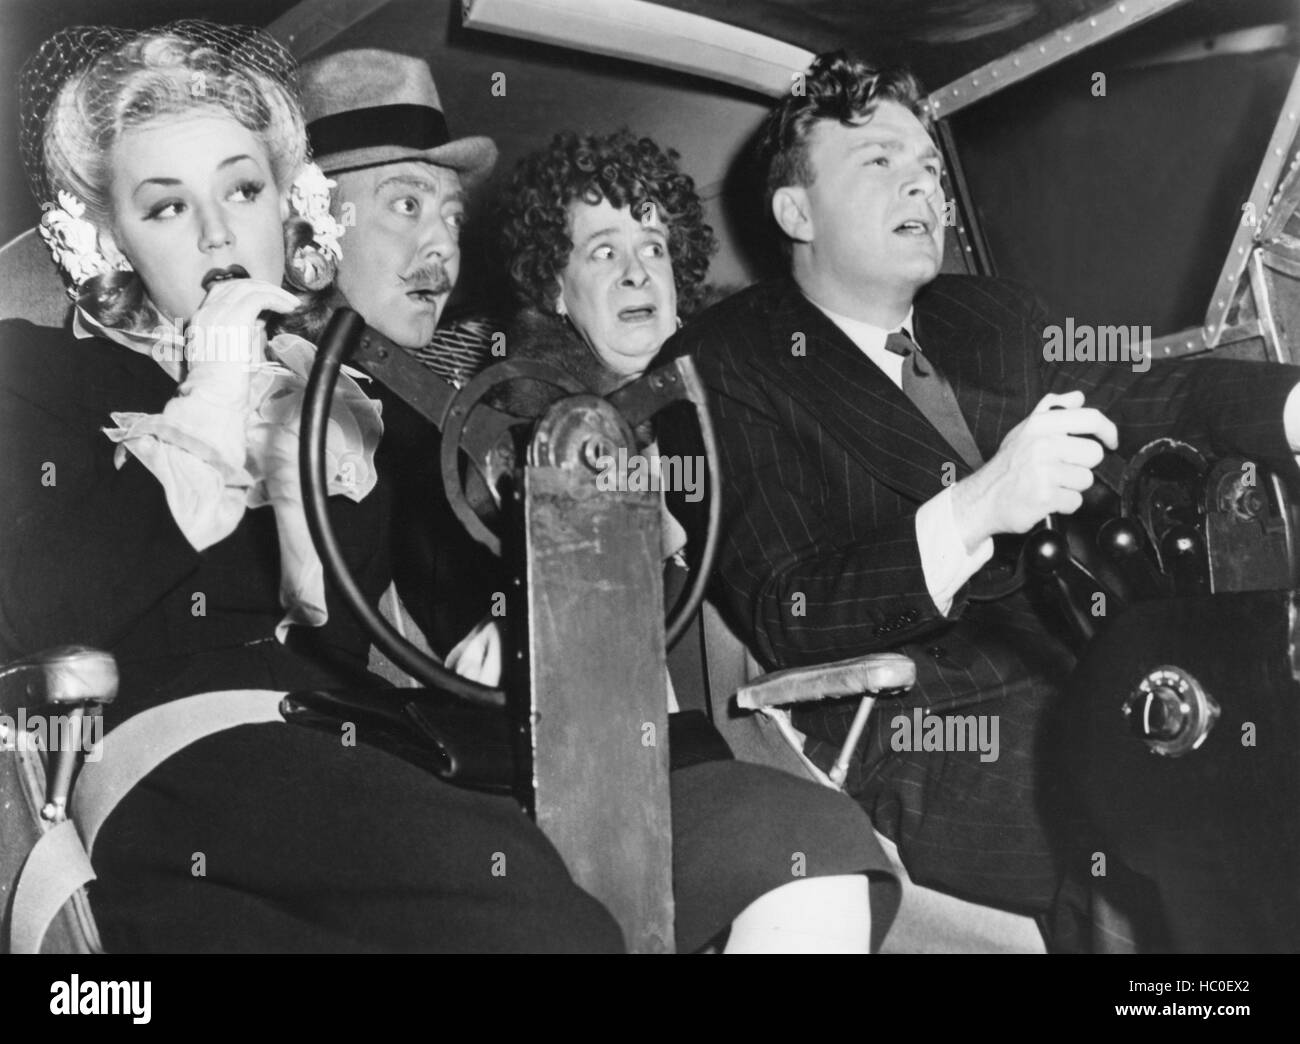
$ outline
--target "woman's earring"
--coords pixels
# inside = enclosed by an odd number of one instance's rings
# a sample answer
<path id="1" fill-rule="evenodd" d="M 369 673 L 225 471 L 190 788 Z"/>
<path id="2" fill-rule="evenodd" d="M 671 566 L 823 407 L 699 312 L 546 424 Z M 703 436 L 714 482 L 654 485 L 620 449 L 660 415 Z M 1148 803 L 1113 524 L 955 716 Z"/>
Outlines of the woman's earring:
<path id="1" fill-rule="evenodd" d="M 680 316 L 675 317 L 676 328 L 680 330 L 683 325 L 683 321 Z"/>
<path id="2" fill-rule="evenodd" d="M 567 308 L 562 297 L 558 297 L 556 301 L 555 310 L 557 315 L 563 317 L 567 317 L 568 313 Z"/>

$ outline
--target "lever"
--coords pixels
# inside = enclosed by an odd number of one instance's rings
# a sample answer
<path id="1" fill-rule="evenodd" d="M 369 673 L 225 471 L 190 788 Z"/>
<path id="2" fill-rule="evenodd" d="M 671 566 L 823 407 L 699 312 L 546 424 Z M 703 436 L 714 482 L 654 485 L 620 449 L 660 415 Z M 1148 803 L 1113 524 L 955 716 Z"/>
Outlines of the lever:
<path id="1" fill-rule="evenodd" d="M 1184 524 L 1178 524 L 1170 527 L 1161 540 L 1161 557 L 1172 579 L 1175 593 L 1179 595 L 1193 595 L 1207 592 L 1209 588 L 1207 570 L 1207 559 L 1202 538 L 1196 527 Z"/>
<path id="2" fill-rule="evenodd" d="M 1091 612 L 1094 594 L 1100 591 L 1108 597 L 1113 597 L 1101 582 L 1073 558 L 1065 535 L 1054 516 L 1049 516 L 1042 525 L 1028 536 L 1022 552 L 1026 566 L 1052 591 L 1074 636 L 1081 645 L 1093 639 L 1097 629 L 1096 619 Z"/>
<path id="3" fill-rule="evenodd" d="M 1167 580 L 1154 568 L 1142 529 L 1131 519 L 1124 516 L 1107 520 L 1100 529 L 1097 538 L 1099 546 L 1119 573 L 1135 597 L 1148 598 L 1164 597 L 1169 593 Z"/>

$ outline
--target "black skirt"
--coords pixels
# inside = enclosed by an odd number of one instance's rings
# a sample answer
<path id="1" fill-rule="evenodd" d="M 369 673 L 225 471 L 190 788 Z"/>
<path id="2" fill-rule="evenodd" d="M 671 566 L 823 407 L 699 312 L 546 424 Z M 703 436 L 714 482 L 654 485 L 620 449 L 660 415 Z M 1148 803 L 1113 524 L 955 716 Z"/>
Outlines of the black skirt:
<path id="1" fill-rule="evenodd" d="M 236 727 L 203 739 L 168 759 L 131 791 L 105 823 L 96 845 L 90 898 L 109 952 L 616 952 L 623 947 L 619 929 L 603 907 L 574 884 L 556 850 L 512 800 L 453 787 L 379 749 L 295 725 L 261 724 Z M 671 773 L 677 946 L 680 953 L 701 949 L 759 895 L 801 877 L 889 870 L 860 808 L 842 795 L 771 769 L 734 761 L 708 761 Z"/>

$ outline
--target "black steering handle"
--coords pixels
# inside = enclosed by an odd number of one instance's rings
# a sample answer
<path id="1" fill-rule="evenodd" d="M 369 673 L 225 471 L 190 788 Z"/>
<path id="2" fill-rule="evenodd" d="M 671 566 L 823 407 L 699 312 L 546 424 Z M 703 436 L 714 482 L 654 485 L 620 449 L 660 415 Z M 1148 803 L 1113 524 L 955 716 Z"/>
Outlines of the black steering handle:
<path id="1" fill-rule="evenodd" d="M 300 478 L 308 527 L 328 577 L 335 583 L 348 606 L 371 635 L 376 645 L 398 665 L 421 683 L 484 706 L 505 708 L 505 692 L 465 679 L 408 641 L 368 601 L 356 582 L 340 550 L 327 510 L 325 456 L 329 409 L 343 360 L 356 346 L 366 325 L 360 314 L 344 306 L 336 311 L 324 334 L 307 384 L 300 434 Z"/>

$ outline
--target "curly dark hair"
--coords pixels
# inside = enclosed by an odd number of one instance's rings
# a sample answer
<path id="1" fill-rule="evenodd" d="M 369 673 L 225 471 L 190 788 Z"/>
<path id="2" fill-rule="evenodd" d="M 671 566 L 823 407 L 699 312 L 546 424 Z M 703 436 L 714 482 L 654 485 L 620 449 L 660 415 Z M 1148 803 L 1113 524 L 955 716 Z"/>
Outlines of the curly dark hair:
<path id="1" fill-rule="evenodd" d="M 808 142 L 814 125 L 820 120 L 836 120 L 845 125 L 853 125 L 870 116 L 882 101 L 893 101 L 910 110 L 929 132 L 934 125 L 917 78 L 904 68 L 877 69 L 862 58 L 841 50 L 818 55 L 803 75 L 764 120 L 756 140 L 757 167 L 764 175 L 765 209 L 770 214 L 772 198 L 778 189 L 788 186 L 809 186 L 815 177 L 808 159 Z"/>
<path id="2" fill-rule="evenodd" d="M 604 136 L 561 133 L 548 146 L 525 157 L 517 165 L 499 201 L 501 239 L 513 287 L 524 302 L 553 314 L 558 293 L 557 277 L 567 264 L 573 248 L 570 232 L 569 205 L 577 200 L 596 205 L 603 200 L 618 208 L 627 207 L 638 214 L 646 204 L 654 205 L 667 229 L 680 315 L 690 315 L 696 310 L 710 257 L 718 247 L 712 228 L 703 221 L 703 209 L 692 179 L 678 168 L 679 153 L 661 148 L 652 140 L 623 129 Z"/>

